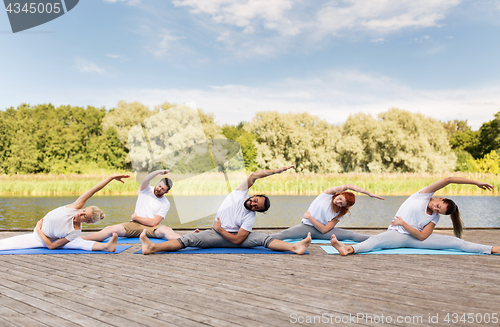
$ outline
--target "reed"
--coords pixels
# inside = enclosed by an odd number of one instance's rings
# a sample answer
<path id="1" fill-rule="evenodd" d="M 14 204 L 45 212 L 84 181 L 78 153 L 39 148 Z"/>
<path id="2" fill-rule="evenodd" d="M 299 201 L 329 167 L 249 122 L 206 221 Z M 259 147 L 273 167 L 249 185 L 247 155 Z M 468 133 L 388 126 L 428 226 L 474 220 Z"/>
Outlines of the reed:
<path id="1" fill-rule="evenodd" d="M 449 185 L 436 195 L 499 195 L 500 177 L 492 174 L 466 173 L 383 173 L 379 174 L 363 173 L 321 174 L 297 174 L 289 172 L 272 176 L 257 181 L 251 189 L 251 193 L 256 194 L 261 193 L 279 195 L 314 195 L 319 194 L 331 186 L 346 184 L 354 184 L 380 195 L 409 195 L 438 180 L 450 176 L 459 176 L 487 182 L 495 186 L 495 190 L 491 192 L 482 190 L 473 185 Z M 105 174 L 81 175 L 49 175 L 35 174 L 30 175 L 0 176 L 0 194 L 5 195 L 70 195 L 81 194 L 109 175 Z M 191 176 L 170 176 L 174 181 L 173 194 L 183 195 L 218 194 L 227 194 L 229 190 L 237 187 L 243 178 L 242 175 L 234 176 L 229 176 L 230 187 L 222 174 L 211 173 Z M 104 195 L 127 195 L 136 194 L 139 184 L 132 178 L 124 183 L 112 182 L 97 194 Z"/>

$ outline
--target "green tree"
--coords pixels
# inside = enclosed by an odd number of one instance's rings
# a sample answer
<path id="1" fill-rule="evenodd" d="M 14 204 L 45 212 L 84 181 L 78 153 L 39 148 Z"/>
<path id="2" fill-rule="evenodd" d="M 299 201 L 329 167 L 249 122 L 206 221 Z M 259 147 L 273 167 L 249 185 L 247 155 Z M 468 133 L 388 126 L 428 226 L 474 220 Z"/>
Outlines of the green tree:
<path id="1" fill-rule="evenodd" d="M 482 125 L 479 131 L 479 141 L 480 157 L 484 156 L 494 150 L 496 151 L 500 151 L 500 112 L 495 114 L 495 119 L 485 123 Z"/>
<path id="2" fill-rule="evenodd" d="M 493 149 L 490 153 L 486 154 L 483 158 L 472 161 L 473 169 L 473 171 L 483 173 L 488 173 L 499 174 L 500 172 L 500 157 L 496 151 Z"/>
<path id="3" fill-rule="evenodd" d="M 452 139 L 455 135 L 471 131 L 471 127 L 469 126 L 468 125 L 467 120 L 458 120 L 454 119 L 456 120 L 450 120 L 446 122 L 443 122 L 443 127 L 445 128 L 447 135 L 448 139 Z"/>
<path id="4" fill-rule="evenodd" d="M 342 135 L 337 147 L 338 152 L 340 156 L 339 160 L 344 166 L 350 162 L 353 167 L 367 167 L 369 171 L 376 172 L 440 172 L 454 170 L 457 157 L 452 153 L 443 126 L 438 121 L 420 114 L 416 114 L 403 110 L 393 108 L 379 115 L 377 120 L 366 114 L 359 114 L 351 115 L 341 127 Z"/>
<path id="5" fill-rule="evenodd" d="M 247 131 L 244 127 L 246 124 L 246 122 L 241 122 L 237 125 L 224 125 L 222 128 L 222 132 L 224 136 L 228 139 L 236 141 L 240 145 L 244 159 L 245 165 L 249 171 L 253 171 L 258 168 L 255 160 L 257 156 L 257 152 L 254 143 L 257 139 L 256 135 Z"/>
<path id="6" fill-rule="evenodd" d="M 336 160 L 337 155 L 334 151 L 336 141 L 339 139 L 339 132 L 335 127 L 320 119 L 307 113 L 297 114 L 293 113 L 283 114 L 272 112 L 258 112 L 249 124 L 244 127 L 248 132 L 255 134 L 257 138 L 254 143 L 257 153 L 255 161 L 260 168 L 269 168 L 290 165 L 294 165 L 298 172 L 338 172 L 340 167 Z"/>

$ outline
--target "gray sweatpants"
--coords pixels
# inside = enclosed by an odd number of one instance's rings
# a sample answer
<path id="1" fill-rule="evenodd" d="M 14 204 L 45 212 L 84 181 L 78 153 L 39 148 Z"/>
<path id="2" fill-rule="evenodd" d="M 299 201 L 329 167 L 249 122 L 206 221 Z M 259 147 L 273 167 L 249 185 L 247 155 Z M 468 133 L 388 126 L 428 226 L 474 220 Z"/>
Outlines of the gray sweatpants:
<path id="1" fill-rule="evenodd" d="M 203 231 L 199 233 L 194 233 L 186 234 L 177 239 L 183 248 L 188 247 L 211 248 L 229 248 L 238 247 L 247 248 L 259 246 L 263 246 L 267 248 L 273 239 L 270 235 L 264 233 L 250 232 L 248 236 L 242 244 L 234 244 L 228 241 L 220 234 L 211 228 L 211 229 Z"/>
<path id="2" fill-rule="evenodd" d="M 410 248 L 435 249 L 451 249 L 474 253 L 478 253 L 491 254 L 492 246 L 478 244 L 465 241 L 456 237 L 436 234 L 432 234 L 426 239 L 422 241 L 408 234 L 404 234 L 394 230 L 389 230 L 385 232 L 371 237 L 365 241 L 358 244 L 352 245 L 355 253 L 366 252 L 376 249 L 388 249 L 405 247 Z"/>
<path id="3" fill-rule="evenodd" d="M 309 232 L 310 232 L 313 239 L 324 239 L 329 240 L 334 233 L 338 240 L 352 240 L 357 242 L 361 242 L 366 240 L 371 237 L 368 235 L 360 234 L 350 231 L 339 228 L 334 228 L 324 234 L 319 231 L 313 226 L 301 223 L 301 224 L 289 228 L 285 230 L 275 234 L 271 234 L 272 237 L 279 240 L 288 239 L 305 238 Z"/>

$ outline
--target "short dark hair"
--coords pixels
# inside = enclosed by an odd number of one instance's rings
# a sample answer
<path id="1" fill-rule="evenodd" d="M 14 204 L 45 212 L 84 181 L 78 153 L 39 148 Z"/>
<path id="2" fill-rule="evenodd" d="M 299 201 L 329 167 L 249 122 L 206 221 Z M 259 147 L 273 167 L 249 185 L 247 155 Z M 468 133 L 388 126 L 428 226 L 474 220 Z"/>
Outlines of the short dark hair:
<path id="1" fill-rule="evenodd" d="M 168 191 L 171 191 L 169 190 L 173 187 L 173 183 L 171 179 L 167 178 L 163 178 L 157 183 L 163 182 L 168 188 L 167 192 Z"/>
<path id="2" fill-rule="evenodd" d="M 266 212 L 270 207 L 270 202 L 269 198 L 265 195 L 264 194 L 261 194 L 257 195 L 253 195 L 256 197 L 261 197 L 265 199 L 264 202 L 264 209 L 260 210 L 255 210 L 258 212 Z"/>

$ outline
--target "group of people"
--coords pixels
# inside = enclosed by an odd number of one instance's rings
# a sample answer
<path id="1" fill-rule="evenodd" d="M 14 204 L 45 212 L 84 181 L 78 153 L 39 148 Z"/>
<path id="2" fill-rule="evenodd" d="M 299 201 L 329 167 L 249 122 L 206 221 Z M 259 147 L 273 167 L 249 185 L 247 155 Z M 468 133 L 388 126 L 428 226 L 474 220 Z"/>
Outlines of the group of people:
<path id="1" fill-rule="evenodd" d="M 291 251 L 298 254 L 304 254 L 312 239 L 327 239 L 344 256 L 373 250 L 404 247 L 432 249 L 454 249 L 467 252 L 488 254 L 500 253 L 500 246 L 489 246 L 467 242 L 461 239 L 463 226 L 457 205 L 450 199 L 432 197 L 434 193 L 449 184 L 473 184 L 482 189 L 493 190 L 493 185 L 459 177 L 449 177 L 436 182 L 411 195 L 400 207 L 386 232 L 373 236 L 361 234 L 335 227 L 355 203 L 355 195 L 351 191 L 362 193 L 374 198 L 384 200 L 383 198 L 355 185 L 347 184 L 328 188 L 311 203 L 300 224 L 275 234 L 252 232 L 256 212 L 266 212 L 270 206 L 270 198 L 261 194 L 249 196 L 248 191 L 258 179 L 281 173 L 294 166 L 264 170 L 252 173 L 233 191 L 225 198 L 218 211 L 211 228 L 202 232 L 198 230 L 181 236 L 170 228 L 161 224 L 171 205 L 165 196 L 171 189 L 174 183 L 166 176 L 169 170 L 157 170 L 145 176 L 140 185 L 135 210 L 129 222 L 106 227 L 100 231 L 81 237 L 82 223 L 94 223 L 104 218 L 102 211 L 94 206 L 83 208 L 87 200 L 113 180 L 122 181 L 130 175 L 114 175 L 105 179 L 83 194 L 74 203 L 54 209 L 37 222 L 33 233 L 0 240 L 0 250 L 8 250 L 41 247 L 115 252 L 118 236 L 139 237 L 144 255 L 162 251 L 176 251 L 186 247 L 211 248 L 241 247 L 246 248 L 261 246 L 277 251 Z M 434 229 L 441 214 L 451 215 L 455 237 L 433 234 Z M 158 175 L 163 176 L 154 188 L 149 184 Z M 360 243 L 345 246 L 341 241 L 349 239 Z M 161 243 L 152 243 L 149 238 L 167 239 Z M 302 239 L 296 243 L 289 243 L 282 240 L 291 239 Z M 108 243 L 100 243 L 109 237 Z"/>

